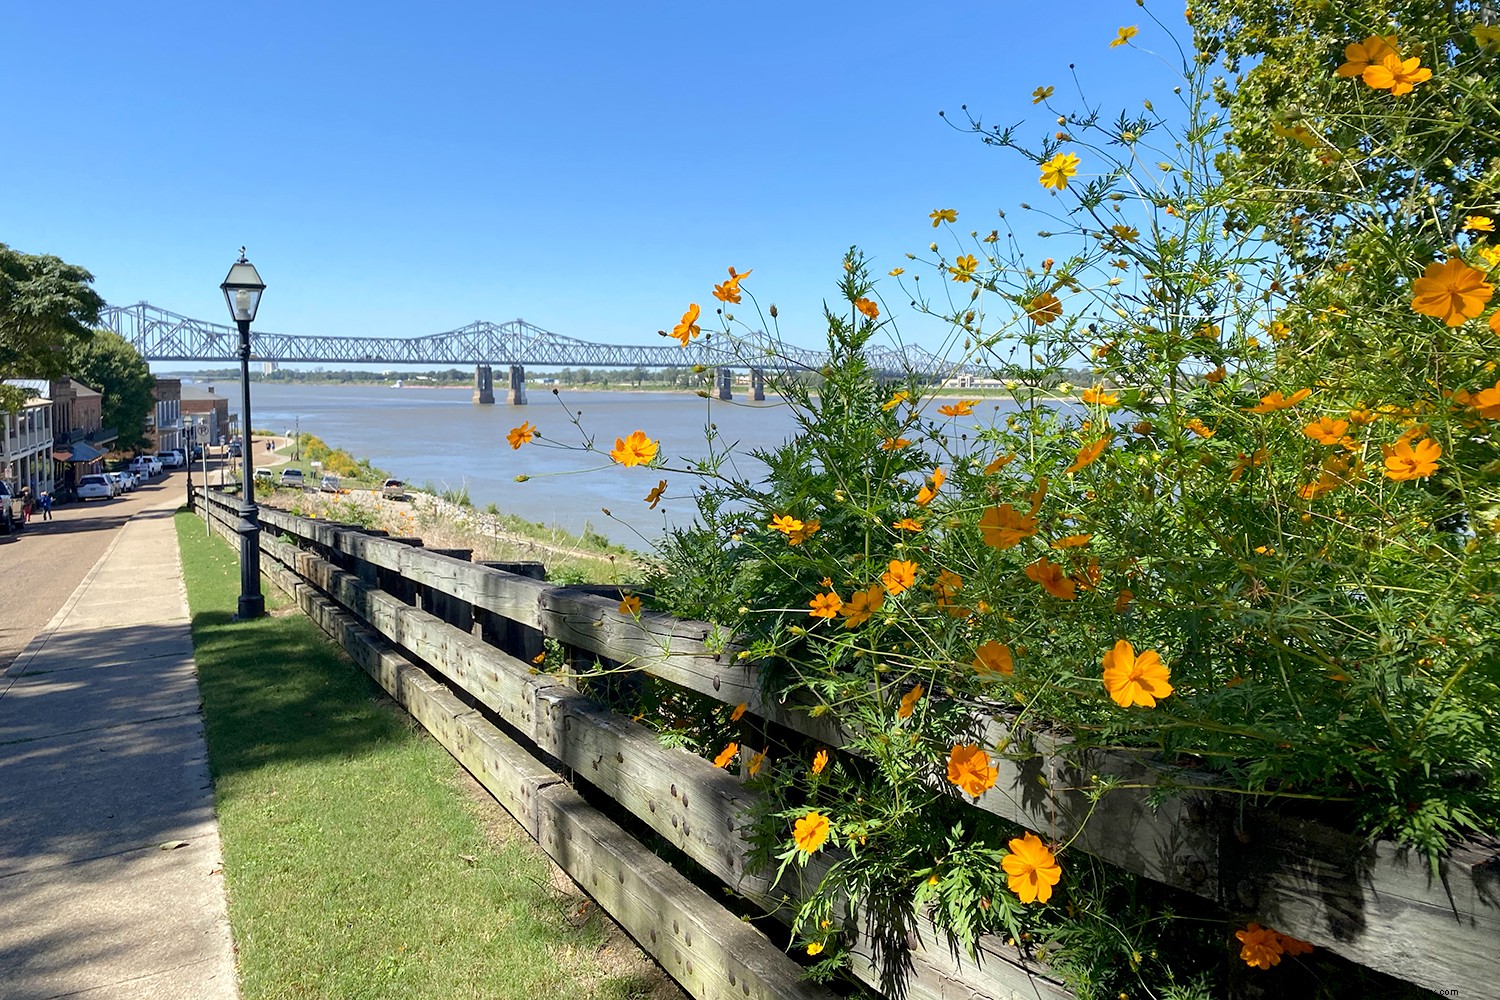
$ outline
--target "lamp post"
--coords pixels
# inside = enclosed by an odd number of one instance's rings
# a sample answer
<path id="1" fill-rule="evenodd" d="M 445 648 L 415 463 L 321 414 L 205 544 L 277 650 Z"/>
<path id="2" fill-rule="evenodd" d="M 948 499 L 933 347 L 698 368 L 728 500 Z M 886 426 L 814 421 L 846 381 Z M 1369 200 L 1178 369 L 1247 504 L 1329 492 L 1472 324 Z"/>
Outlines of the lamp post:
<path id="1" fill-rule="evenodd" d="M 243 483 L 236 530 L 240 537 L 241 560 L 241 592 L 239 597 L 237 618 L 243 620 L 261 617 L 265 612 L 260 577 L 258 510 L 254 501 L 250 395 L 249 385 L 250 331 L 265 286 L 255 268 L 246 258 L 243 246 L 239 258 L 232 266 L 221 287 L 231 314 L 238 328 L 242 407 L 241 426 L 243 465 Z"/>

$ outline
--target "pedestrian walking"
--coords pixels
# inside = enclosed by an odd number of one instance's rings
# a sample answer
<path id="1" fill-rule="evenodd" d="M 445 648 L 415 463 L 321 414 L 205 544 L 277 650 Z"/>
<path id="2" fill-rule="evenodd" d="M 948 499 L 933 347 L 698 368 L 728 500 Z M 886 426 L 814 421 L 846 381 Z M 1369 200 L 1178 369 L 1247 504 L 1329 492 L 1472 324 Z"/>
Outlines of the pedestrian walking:
<path id="1" fill-rule="evenodd" d="M 48 521 L 52 520 L 52 507 L 53 499 L 51 493 L 47 491 L 43 491 L 40 495 L 39 500 L 39 506 L 42 513 L 42 519 Z"/>
<path id="2" fill-rule="evenodd" d="M 29 522 L 33 509 L 34 501 L 30 486 L 23 486 L 21 491 L 22 507 L 22 523 L 25 524 Z"/>

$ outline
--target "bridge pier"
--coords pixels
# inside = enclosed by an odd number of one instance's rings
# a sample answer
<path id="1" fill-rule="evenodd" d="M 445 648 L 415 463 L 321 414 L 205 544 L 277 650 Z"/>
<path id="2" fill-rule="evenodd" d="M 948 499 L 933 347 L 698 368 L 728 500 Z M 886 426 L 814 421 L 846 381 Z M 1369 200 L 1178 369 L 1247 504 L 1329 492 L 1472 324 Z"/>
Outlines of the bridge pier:
<path id="1" fill-rule="evenodd" d="M 527 405 L 524 367 L 520 365 L 511 365 L 509 369 L 509 388 L 507 400 L 509 405 Z"/>
<path id="2" fill-rule="evenodd" d="M 749 371 L 750 381 L 750 400 L 755 401 L 765 401 L 765 374 L 763 369 L 752 367 Z"/>
<path id="3" fill-rule="evenodd" d="M 732 400 L 732 393 L 733 371 L 726 368 L 718 368 L 716 372 L 716 399 L 727 401 Z"/>
<path id="4" fill-rule="evenodd" d="M 478 363 L 475 367 L 474 388 L 472 398 L 473 404 L 495 404 L 495 399 L 493 390 L 492 373 L 491 366 Z"/>

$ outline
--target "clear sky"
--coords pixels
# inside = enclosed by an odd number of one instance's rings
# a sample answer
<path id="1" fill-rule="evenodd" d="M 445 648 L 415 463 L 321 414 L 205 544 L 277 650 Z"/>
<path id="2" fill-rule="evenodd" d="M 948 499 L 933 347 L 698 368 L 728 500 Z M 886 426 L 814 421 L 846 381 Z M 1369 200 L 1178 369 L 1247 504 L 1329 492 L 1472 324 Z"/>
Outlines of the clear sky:
<path id="1" fill-rule="evenodd" d="M 822 343 L 821 302 L 832 294 L 842 252 L 856 243 L 873 257 L 879 275 L 938 238 L 927 213 L 955 207 L 961 231 L 994 229 L 997 210 L 1044 198 L 1035 166 L 944 125 L 966 103 L 987 122 L 1018 123 L 1031 141 L 1057 126 L 1030 98 L 1037 85 L 1055 85 L 1061 106 L 1081 106 L 1067 66 L 1075 61 L 1088 98 L 1109 113 L 1168 95 L 1178 50 L 1131 0 L 939 3 L 605 3 L 157 2 L 10 3 L 1 7 L 0 86 L 8 96 L 0 170 L 0 241 L 26 252 L 55 254 L 94 272 L 99 292 L 113 305 L 142 301 L 202 319 L 228 321 L 219 285 L 242 243 L 268 285 L 255 328 L 291 334 L 411 336 L 520 317 L 560 334 L 615 343 L 656 343 L 692 300 L 711 312 L 710 288 L 732 267 L 756 270 L 744 287 L 780 309 L 785 339 L 811 347 Z M 1142 26 L 1131 47 L 1109 48 L 1119 25 Z M 893 308 L 906 300 L 890 279 L 879 289 Z M 1161 16 L 1185 36 L 1178 3 Z"/>

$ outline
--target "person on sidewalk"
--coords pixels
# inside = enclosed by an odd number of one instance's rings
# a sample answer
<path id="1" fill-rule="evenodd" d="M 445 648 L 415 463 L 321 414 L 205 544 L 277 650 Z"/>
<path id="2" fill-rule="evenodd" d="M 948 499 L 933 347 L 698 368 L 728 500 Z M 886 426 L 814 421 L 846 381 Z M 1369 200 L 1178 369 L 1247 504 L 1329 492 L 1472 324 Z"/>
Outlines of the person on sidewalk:
<path id="1" fill-rule="evenodd" d="M 40 494 L 39 501 L 39 505 L 42 515 L 42 519 L 48 521 L 52 520 L 52 497 L 49 491 L 44 491 Z"/>

